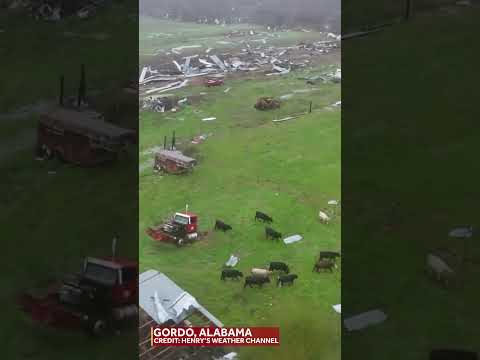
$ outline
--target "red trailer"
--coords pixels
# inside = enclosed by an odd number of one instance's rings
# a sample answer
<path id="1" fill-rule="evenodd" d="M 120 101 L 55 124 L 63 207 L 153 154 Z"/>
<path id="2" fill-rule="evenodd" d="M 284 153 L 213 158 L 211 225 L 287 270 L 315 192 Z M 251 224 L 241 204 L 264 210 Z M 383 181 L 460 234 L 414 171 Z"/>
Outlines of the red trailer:
<path id="1" fill-rule="evenodd" d="M 113 330 L 137 320 L 138 314 L 137 298 L 138 294 L 138 263 L 129 260 L 87 257 L 84 261 L 83 267 L 79 274 L 70 275 L 59 281 L 54 282 L 44 288 L 32 290 L 21 295 L 19 299 L 19 306 L 35 321 L 50 326 L 60 328 L 83 328 L 93 335 L 100 335 L 109 329 Z"/>
<path id="2" fill-rule="evenodd" d="M 54 110 L 40 116 L 37 131 L 37 154 L 49 158 L 55 156 L 64 161 L 79 165 L 88 166 L 95 165 L 116 159 L 121 151 L 125 150 L 127 145 L 134 142 L 136 136 L 134 131 L 121 128 L 103 120 L 98 113 L 58 107 Z"/>
<path id="3" fill-rule="evenodd" d="M 191 157 L 185 156 L 182 152 L 175 150 L 164 150 L 159 151 L 155 156 L 154 167 L 155 170 L 165 172 L 171 174 L 183 174 L 192 171 L 197 163 L 197 161 Z"/>
<path id="4" fill-rule="evenodd" d="M 168 242 L 174 243 L 179 247 L 187 243 L 190 243 L 199 239 L 203 234 L 198 233 L 198 217 L 196 214 L 189 212 L 177 212 L 172 218 L 159 225 L 148 228 L 146 232 L 152 238 L 157 241 Z"/>

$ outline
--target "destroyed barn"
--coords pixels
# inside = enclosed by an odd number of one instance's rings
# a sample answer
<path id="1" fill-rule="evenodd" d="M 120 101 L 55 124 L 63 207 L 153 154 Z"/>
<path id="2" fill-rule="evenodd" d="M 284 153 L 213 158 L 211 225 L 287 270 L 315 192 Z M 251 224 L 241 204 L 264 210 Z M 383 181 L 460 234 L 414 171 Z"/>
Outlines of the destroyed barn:
<path id="1" fill-rule="evenodd" d="M 176 359 L 209 360 L 221 358 L 227 353 L 222 347 L 211 348 L 205 347 L 151 347 L 151 327 L 160 326 L 204 326 L 223 327 L 222 323 L 197 302 L 195 298 L 181 288 L 165 275 L 155 270 L 148 270 L 139 275 L 139 302 L 140 310 L 139 333 L 139 360 L 162 359 Z"/>

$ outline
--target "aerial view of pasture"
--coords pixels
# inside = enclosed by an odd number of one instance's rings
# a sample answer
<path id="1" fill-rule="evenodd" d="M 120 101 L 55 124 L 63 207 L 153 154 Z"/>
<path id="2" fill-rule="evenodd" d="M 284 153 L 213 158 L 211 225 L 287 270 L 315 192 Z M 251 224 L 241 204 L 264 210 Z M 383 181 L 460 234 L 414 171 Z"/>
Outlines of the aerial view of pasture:
<path id="1" fill-rule="evenodd" d="M 341 94 L 340 37 L 328 31 L 305 27 L 279 28 L 241 23 L 234 24 L 182 22 L 144 16 L 140 18 L 140 48 L 139 65 L 140 81 L 139 208 L 139 251 L 140 273 L 155 269 L 190 294 L 225 326 L 280 326 L 280 347 L 235 347 L 241 359 L 314 359 L 331 360 L 340 358 L 341 317 L 339 308 L 341 292 L 341 240 L 341 130 Z M 143 294 L 140 286 L 140 303 L 154 294 Z M 320 252 L 327 252 L 327 258 L 320 260 Z"/>

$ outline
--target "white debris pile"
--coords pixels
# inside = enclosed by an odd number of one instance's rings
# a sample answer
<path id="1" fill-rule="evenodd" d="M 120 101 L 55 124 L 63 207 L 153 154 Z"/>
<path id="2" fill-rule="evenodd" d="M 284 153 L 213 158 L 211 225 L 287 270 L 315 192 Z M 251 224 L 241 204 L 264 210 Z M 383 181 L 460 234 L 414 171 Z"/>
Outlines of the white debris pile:
<path id="1" fill-rule="evenodd" d="M 288 237 L 284 239 L 283 240 L 284 243 L 288 245 L 302 240 L 304 238 L 300 235 L 296 234 Z"/>
<path id="2" fill-rule="evenodd" d="M 235 53 L 213 53 L 214 48 L 209 48 L 201 51 L 202 45 L 198 44 L 188 45 L 174 48 L 164 53 L 170 57 L 166 64 L 162 64 L 160 70 L 149 67 L 143 67 L 139 80 L 140 85 L 145 85 L 153 81 L 169 81 L 185 79 L 190 77 L 205 76 L 230 72 L 265 71 L 267 76 L 284 75 L 299 68 L 308 66 L 311 56 L 327 54 L 334 49 L 340 47 L 340 37 L 330 33 L 323 34 L 325 40 L 312 43 L 301 43 L 295 46 L 283 47 L 271 46 L 267 41 L 269 37 L 275 35 L 268 33 L 257 34 L 254 30 L 248 32 L 249 37 L 260 35 L 265 37 L 258 39 L 249 39 L 236 42 L 243 47 Z M 332 81 L 341 81 L 341 69 L 330 76 Z M 191 50 L 199 49 L 198 54 L 185 56 L 181 53 L 186 49 Z M 222 45 L 234 44 L 232 41 L 218 41 Z M 231 40 L 237 35 L 233 33 L 226 37 Z"/>
<path id="3" fill-rule="evenodd" d="M 202 143 L 209 137 L 213 135 L 213 134 L 209 133 L 211 134 L 203 134 L 196 136 L 191 140 L 191 144 L 197 145 Z"/>
<path id="4" fill-rule="evenodd" d="M 150 96 L 143 99 L 142 110 L 148 111 L 159 112 L 164 112 L 169 111 L 174 109 L 177 102 L 175 98 L 171 97 L 166 97 Z"/>

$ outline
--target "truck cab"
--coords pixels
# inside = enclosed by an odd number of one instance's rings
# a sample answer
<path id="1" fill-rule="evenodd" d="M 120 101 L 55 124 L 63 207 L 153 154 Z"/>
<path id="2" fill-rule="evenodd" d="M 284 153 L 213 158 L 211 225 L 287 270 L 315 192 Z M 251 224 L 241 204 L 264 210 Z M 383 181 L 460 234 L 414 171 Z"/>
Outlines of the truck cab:
<path id="1" fill-rule="evenodd" d="M 198 225 L 197 222 L 197 215 L 195 215 L 191 213 L 182 213 L 176 212 L 173 219 L 174 223 L 184 228 L 185 232 L 186 232 L 187 236 L 190 235 L 196 234 Z"/>
<path id="2" fill-rule="evenodd" d="M 93 287 L 98 291 L 103 293 L 101 296 L 113 306 L 119 306 L 127 304 L 135 303 L 137 298 L 137 292 L 138 268 L 135 263 L 128 261 L 113 259 L 106 259 L 87 257 L 84 262 L 80 280 L 80 284 Z"/>

